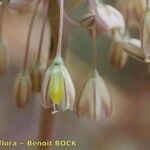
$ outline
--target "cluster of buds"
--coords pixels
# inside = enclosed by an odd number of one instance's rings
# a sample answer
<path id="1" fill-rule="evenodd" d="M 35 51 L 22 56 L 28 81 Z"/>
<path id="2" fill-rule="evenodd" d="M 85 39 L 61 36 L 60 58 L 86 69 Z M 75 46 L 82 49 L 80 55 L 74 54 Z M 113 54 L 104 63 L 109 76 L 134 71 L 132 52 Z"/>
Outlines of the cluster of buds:
<path id="1" fill-rule="evenodd" d="M 117 0 L 118 7 L 121 11 L 118 10 L 114 7 L 99 0 L 69 0 L 69 2 L 62 0 L 58 0 L 57 2 L 60 9 L 59 24 L 59 30 L 56 51 L 55 57 L 47 61 L 52 63 L 48 66 L 44 65 L 40 60 L 43 41 L 45 27 L 48 16 L 50 0 L 43 0 L 43 21 L 39 46 L 36 60 L 31 67 L 28 67 L 29 48 L 32 30 L 39 5 L 42 0 L 37 0 L 36 6 L 30 23 L 23 65 L 23 68 L 18 75 L 14 83 L 13 92 L 14 101 L 17 107 L 22 108 L 28 104 L 30 98 L 31 92 L 41 92 L 41 105 L 46 109 L 53 107 L 52 115 L 53 114 L 57 113 L 59 108 L 64 111 L 68 110 L 75 111 L 79 117 L 84 116 L 89 116 L 92 120 L 97 121 L 110 116 L 112 109 L 112 101 L 106 84 L 102 77 L 99 75 L 97 67 L 98 58 L 97 51 L 97 40 L 98 36 L 104 35 L 110 39 L 111 39 L 112 43 L 109 54 L 109 59 L 111 64 L 116 70 L 120 70 L 126 65 L 129 56 L 144 63 L 150 63 L 150 21 L 149 19 L 150 15 L 149 0 Z M 76 102 L 75 103 L 76 98 L 75 89 L 73 82 L 65 64 L 62 55 L 63 29 L 64 17 L 74 24 L 87 30 L 92 40 L 92 46 L 91 51 L 93 64 L 91 69 L 90 76 L 84 86 L 79 100 L 77 100 L 77 106 L 75 106 Z M 7 49 L 6 43 L 2 35 L 2 27 L 0 22 L 0 76 L 4 74 L 7 66 Z M 80 5 L 87 3 L 88 8 L 86 13 L 82 16 L 79 22 L 75 22 L 65 11 L 64 6 L 66 9 L 75 8 Z M 3 9 L 6 5 L 10 6 L 17 6 L 29 4 L 31 0 L 0 0 L 1 9 L 0 20 L 2 22 Z M 131 37 L 130 32 L 130 28 L 132 25 L 132 20 L 136 23 L 136 27 L 142 31 L 140 37 L 140 39 Z"/>

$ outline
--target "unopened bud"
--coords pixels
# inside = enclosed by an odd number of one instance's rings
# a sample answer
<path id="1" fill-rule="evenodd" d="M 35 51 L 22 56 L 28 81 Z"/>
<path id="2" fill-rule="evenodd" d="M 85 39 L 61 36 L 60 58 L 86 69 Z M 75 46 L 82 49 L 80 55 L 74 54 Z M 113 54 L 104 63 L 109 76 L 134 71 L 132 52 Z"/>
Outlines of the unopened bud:
<path id="1" fill-rule="evenodd" d="M 15 103 L 18 108 L 22 108 L 26 106 L 28 103 L 30 97 L 31 91 L 31 87 L 32 85 L 30 76 L 28 71 L 26 71 L 24 70 L 20 72 L 15 80 L 13 87 L 13 94 L 12 92 L 14 100 Z"/>
<path id="2" fill-rule="evenodd" d="M 45 68 L 46 69 L 44 65 L 40 64 L 42 63 L 38 61 L 32 66 L 30 73 L 32 82 L 32 91 L 35 92 L 40 92 L 41 88 L 41 86 L 43 78 L 45 72 Z"/>

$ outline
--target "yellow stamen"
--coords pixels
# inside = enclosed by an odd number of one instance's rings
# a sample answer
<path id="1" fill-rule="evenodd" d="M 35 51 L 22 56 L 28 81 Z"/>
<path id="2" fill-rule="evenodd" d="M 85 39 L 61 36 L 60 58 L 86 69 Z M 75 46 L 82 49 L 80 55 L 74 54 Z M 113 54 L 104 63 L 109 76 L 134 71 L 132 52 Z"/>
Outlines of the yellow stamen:
<path id="1" fill-rule="evenodd" d="M 61 70 L 59 65 L 55 65 L 57 66 L 54 66 L 50 81 L 49 90 L 50 97 L 53 103 L 55 104 L 59 104 L 63 99 L 65 94 L 64 85 L 64 79 L 63 74 Z"/>

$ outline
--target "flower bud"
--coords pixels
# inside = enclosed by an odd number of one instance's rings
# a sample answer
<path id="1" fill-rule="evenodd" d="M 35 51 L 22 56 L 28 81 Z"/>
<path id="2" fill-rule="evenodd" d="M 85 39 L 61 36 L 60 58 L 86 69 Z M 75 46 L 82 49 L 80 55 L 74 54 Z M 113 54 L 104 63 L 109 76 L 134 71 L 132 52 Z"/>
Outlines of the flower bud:
<path id="1" fill-rule="evenodd" d="M 43 78 L 45 72 L 45 68 L 46 69 L 44 65 L 41 64 L 41 62 L 37 61 L 32 67 L 30 71 L 30 74 L 32 82 L 32 91 L 35 92 L 40 92 L 41 88 L 41 86 Z"/>
<path id="2" fill-rule="evenodd" d="M 2 77 L 5 73 L 8 67 L 8 55 L 6 43 L 2 37 L 0 39 L 0 75 L 2 75 Z"/>
<path id="3" fill-rule="evenodd" d="M 142 43 L 142 49 L 145 57 L 145 61 L 146 63 L 150 63 L 150 11 L 146 11 L 143 18 L 142 28 L 141 43 L 142 41 L 141 45 Z"/>
<path id="4" fill-rule="evenodd" d="M 13 87 L 13 91 L 12 92 L 14 100 L 15 103 L 18 108 L 22 108 L 26 106 L 28 104 L 31 92 L 31 88 L 32 84 L 30 76 L 28 71 L 26 70 L 24 70 L 20 72 L 15 80 Z"/>

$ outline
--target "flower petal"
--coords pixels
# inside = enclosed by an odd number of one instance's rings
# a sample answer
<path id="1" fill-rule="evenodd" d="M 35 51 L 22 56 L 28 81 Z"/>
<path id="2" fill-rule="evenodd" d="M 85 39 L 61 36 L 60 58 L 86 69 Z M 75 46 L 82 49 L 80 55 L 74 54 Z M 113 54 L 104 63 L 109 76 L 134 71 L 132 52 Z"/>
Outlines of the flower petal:
<path id="1" fill-rule="evenodd" d="M 41 95 L 42 99 L 41 104 L 43 107 L 47 109 L 51 107 L 52 105 L 52 103 L 49 97 L 48 89 L 50 81 L 51 72 L 52 70 L 52 66 L 50 66 L 47 70 L 44 77 L 41 90 Z"/>
<path id="2" fill-rule="evenodd" d="M 67 108 L 63 107 L 65 111 L 66 110 L 69 109 L 73 111 L 74 107 L 75 99 L 75 90 L 73 82 L 69 73 L 67 69 L 63 64 L 62 67 L 62 71 L 64 76 L 65 88 L 66 91 L 65 100 L 63 100 L 62 103 L 63 105 L 61 106 L 67 106 L 65 107 Z M 68 105 L 65 105 L 63 104 L 66 100 L 66 104 Z"/>

